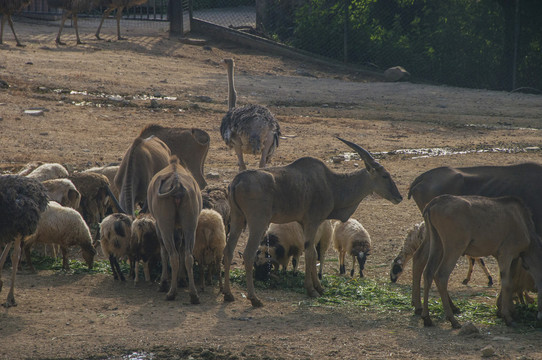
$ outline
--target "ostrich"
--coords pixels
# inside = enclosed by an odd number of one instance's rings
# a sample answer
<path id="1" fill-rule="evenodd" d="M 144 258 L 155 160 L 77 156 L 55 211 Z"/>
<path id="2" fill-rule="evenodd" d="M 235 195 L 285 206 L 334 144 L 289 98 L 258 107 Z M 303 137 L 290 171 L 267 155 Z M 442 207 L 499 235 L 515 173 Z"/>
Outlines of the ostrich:
<path id="1" fill-rule="evenodd" d="M 65 43 L 61 42 L 60 37 L 62 31 L 65 23 L 66 19 L 71 15 L 73 23 L 75 30 L 77 40 L 77 44 L 83 44 L 80 39 L 78 29 L 78 22 L 77 13 L 82 12 L 90 11 L 95 5 L 95 0 L 47 0 L 47 2 L 50 7 L 64 9 L 60 27 L 58 34 L 56 38 L 56 43 L 59 45 L 66 45 Z"/>
<path id="2" fill-rule="evenodd" d="M 2 288 L 1 271 L 8 254 L 10 247 L 14 242 L 14 249 L 11 258 L 12 266 L 11 285 L 5 305 L 6 307 L 15 306 L 14 291 L 15 278 L 21 250 L 21 243 L 23 238 L 35 232 L 41 214 L 47 206 L 48 202 L 45 188 L 39 181 L 29 178 L 17 175 L 5 175 L 0 177 L 0 245 L 5 245 L 3 252 L 0 259 L 0 292 Z"/>
<path id="3" fill-rule="evenodd" d="M 30 4 L 30 0 L 0 0 L 0 13 L 4 14 L 2 15 L 0 31 L 0 44 L 2 44 L 3 32 L 4 27 L 6 20 L 7 20 L 10 27 L 16 40 L 17 46 L 22 47 L 24 46 L 18 39 L 15 32 L 11 15 L 16 12 L 20 11 Z"/>
<path id="4" fill-rule="evenodd" d="M 224 59 L 223 62 L 227 70 L 228 76 L 228 102 L 229 110 L 222 120 L 220 130 L 223 139 L 228 146 L 234 149 L 238 158 L 239 171 L 245 170 L 246 166 L 243 159 L 243 153 L 248 154 L 256 154 L 261 153 L 261 157 L 259 167 L 262 168 L 269 162 L 271 156 L 279 145 L 280 127 L 277 121 L 271 113 L 266 107 L 251 104 L 240 107 L 236 107 L 236 93 L 234 85 L 234 59 Z"/>
<path id="5" fill-rule="evenodd" d="M 105 6 L 107 7 L 102 16 L 99 26 L 95 35 L 98 40 L 101 40 L 100 35 L 101 28 L 106 17 L 107 18 L 112 11 L 116 9 L 117 31 L 118 40 L 124 40 L 120 34 L 120 21 L 124 9 L 144 4 L 148 0 L 102 0 L 100 3 L 101 6 Z"/>

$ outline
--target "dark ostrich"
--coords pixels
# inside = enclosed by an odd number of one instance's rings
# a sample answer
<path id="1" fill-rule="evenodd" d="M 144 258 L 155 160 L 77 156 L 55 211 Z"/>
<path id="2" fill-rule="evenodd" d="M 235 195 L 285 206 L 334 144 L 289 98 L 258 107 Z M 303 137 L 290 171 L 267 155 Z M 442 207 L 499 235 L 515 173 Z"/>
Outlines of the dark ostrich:
<path id="1" fill-rule="evenodd" d="M 13 243 L 14 247 L 11 259 L 13 268 L 12 273 L 10 290 L 7 297 L 5 307 L 15 306 L 14 289 L 15 277 L 21 250 L 21 243 L 24 237 L 30 235 L 35 232 L 41 214 L 47 206 L 48 201 L 45 189 L 41 183 L 37 180 L 17 175 L 5 175 L 0 177 L 0 246 L 5 246 L 0 261 L 0 292 L 2 288 L 1 272 L 11 246 Z"/>
<path id="2" fill-rule="evenodd" d="M 245 170 L 246 166 L 243 159 L 243 154 L 262 154 L 259 165 L 260 169 L 266 166 L 275 150 L 279 146 L 280 127 L 277 121 L 270 111 L 264 106 L 251 104 L 240 107 L 236 107 L 236 93 L 234 85 L 234 63 L 233 59 L 224 59 L 224 65 L 226 66 L 228 75 L 228 102 L 229 110 L 222 120 L 220 130 L 222 138 L 229 147 L 234 149 L 238 158 L 239 171 Z"/>

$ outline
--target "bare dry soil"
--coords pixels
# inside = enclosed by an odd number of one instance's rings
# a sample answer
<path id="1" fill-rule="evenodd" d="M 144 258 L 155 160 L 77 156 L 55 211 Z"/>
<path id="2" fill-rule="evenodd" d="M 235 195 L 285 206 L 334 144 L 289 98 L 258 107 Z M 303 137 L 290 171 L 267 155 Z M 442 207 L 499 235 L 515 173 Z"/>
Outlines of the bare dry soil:
<path id="1" fill-rule="evenodd" d="M 422 219 L 413 201 L 405 198 L 410 183 L 419 173 L 438 166 L 505 165 L 528 161 L 542 162 L 540 149 L 542 104 L 541 96 L 408 83 L 385 83 L 359 72 L 281 57 L 209 39 L 206 46 L 188 45 L 168 36 L 166 24 L 122 23 L 125 41 L 116 41 L 114 22 L 110 22 L 102 33 L 106 41 L 95 40 L 96 22 L 80 20 L 83 45 L 76 46 L 72 27 L 65 28 L 63 39 L 68 46 L 54 45 L 58 22 L 44 23 L 18 20 L 15 24 L 18 35 L 26 47 L 17 48 L 7 27 L 0 50 L 0 78 L 10 86 L 0 88 L 0 171 L 13 174 L 29 161 L 60 162 L 74 171 L 118 161 L 145 124 L 158 123 L 167 126 L 197 127 L 208 131 L 212 140 L 205 171 L 219 176 L 209 180 L 210 185 L 229 183 L 237 171 L 235 155 L 226 148 L 219 135 L 219 124 L 227 108 L 226 75 L 220 61 L 227 56 L 236 60 L 236 83 L 240 104 L 251 102 L 267 105 L 278 118 L 284 136 L 271 164 L 284 165 L 304 155 L 323 159 L 337 172 L 352 171 L 364 165 L 356 160 L 334 163 L 331 158 L 350 151 L 334 137 L 338 136 L 354 141 L 375 154 L 381 163 L 390 171 L 405 199 L 397 206 L 371 195 L 361 203 L 354 215 L 370 232 L 374 246 L 366 267 L 366 276 L 386 285 L 390 263 L 397 253 L 408 228 Z M 243 296 L 245 288 L 234 285 L 235 303 L 224 303 L 217 287 L 208 287 L 201 297 L 201 305 L 189 305 L 187 290 L 181 290 L 176 300 L 168 303 L 155 284 L 116 283 L 111 276 L 41 271 L 34 275 L 23 269 L 18 275 L 15 295 L 19 306 L 0 311 L 0 359 L 92 358 L 301 359 L 392 359 L 480 359 L 483 347 L 492 346 L 498 359 L 542 359 L 541 330 L 477 324 L 480 336 L 462 337 L 444 319 L 436 317 L 436 327 L 428 328 L 411 312 L 383 312 L 364 307 L 320 306 L 303 294 L 270 289 L 257 291 L 266 306 L 254 310 Z M 470 285 L 460 284 L 467 269 L 462 259 L 452 277 L 450 287 L 452 296 L 462 296 L 493 303 L 499 284 L 489 289 L 482 272 L 477 270 Z M 325 274 L 338 274 L 337 253 L 330 248 Z M 419 152 L 402 150 L 447 148 L 441 156 L 425 156 Z M 410 265 L 396 288 L 410 289 Z M 30 109 L 44 110 L 40 117 L 24 114 Z M 498 273 L 494 260 L 487 259 L 494 276 Z M 248 167 L 255 168 L 258 158 L 248 157 Z M 4 269 L 4 279 L 9 279 L 10 269 Z M 240 240 L 239 250 L 244 250 L 244 238 Z"/>

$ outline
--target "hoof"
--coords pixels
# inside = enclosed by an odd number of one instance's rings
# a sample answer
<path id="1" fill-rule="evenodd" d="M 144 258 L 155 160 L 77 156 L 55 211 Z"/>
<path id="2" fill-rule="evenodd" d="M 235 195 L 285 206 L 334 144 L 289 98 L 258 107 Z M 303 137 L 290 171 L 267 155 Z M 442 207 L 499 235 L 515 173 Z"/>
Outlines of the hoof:
<path id="1" fill-rule="evenodd" d="M 14 307 L 18 305 L 17 304 L 14 298 L 12 297 L 7 299 L 6 303 L 5 303 L 2 305 L 6 308 Z"/>
<path id="2" fill-rule="evenodd" d="M 252 306 L 256 308 L 263 307 L 263 303 L 257 298 L 253 298 L 251 299 L 250 299 Z"/>
<path id="3" fill-rule="evenodd" d="M 198 295 L 196 294 L 190 294 L 190 300 L 191 304 L 200 304 L 200 300 Z"/>
<path id="4" fill-rule="evenodd" d="M 419 316 L 420 315 L 422 314 L 422 310 L 420 307 L 419 309 L 415 309 L 414 314 Z"/>
<path id="5" fill-rule="evenodd" d="M 171 301 L 175 299 L 176 295 L 175 293 L 168 293 L 166 296 L 166 300 L 169 301 Z"/>
<path id="6" fill-rule="evenodd" d="M 425 327 L 429 327 L 433 326 L 432 320 L 428 317 L 424 317 L 426 318 L 423 318 L 424 322 L 424 325 Z"/>
<path id="7" fill-rule="evenodd" d="M 165 281 L 163 281 L 160 285 L 158 291 L 161 292 L 166 292 L 168 289 L 168 283 Z"/>
<path id="8" fill-rule="evenodd" d="M 468 279 L 464 279 L 462 283 L 463 285 L 467 285 L 469 281 Z"/>
<path id="9" fill-rule="evenodd" d="M 229 294 L 224 294 L 224 301 L 227 302 L 232 302 L 236 299 L 234 297 L 231 293 Z"/>

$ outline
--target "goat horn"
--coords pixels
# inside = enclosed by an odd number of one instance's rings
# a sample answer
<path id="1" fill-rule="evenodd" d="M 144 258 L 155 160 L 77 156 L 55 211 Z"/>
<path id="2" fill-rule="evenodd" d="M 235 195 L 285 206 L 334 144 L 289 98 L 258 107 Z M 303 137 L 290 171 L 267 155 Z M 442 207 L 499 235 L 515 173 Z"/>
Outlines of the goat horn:
<path id="1" fill-rule="evenodd" d="M 359 154 L 361 158 L 366 164 L 371 166 L 372 167 L 376 167 L 381 165 L 374 159 L 370 153 L 358 145 L 352 142 L 343 139 L 339 137 L 336 138 L 341 141 L 353 149 Z"/>

